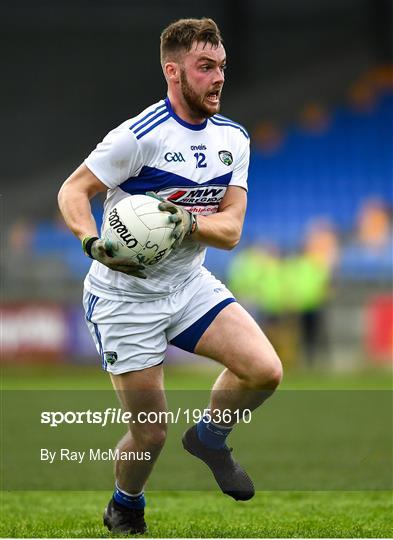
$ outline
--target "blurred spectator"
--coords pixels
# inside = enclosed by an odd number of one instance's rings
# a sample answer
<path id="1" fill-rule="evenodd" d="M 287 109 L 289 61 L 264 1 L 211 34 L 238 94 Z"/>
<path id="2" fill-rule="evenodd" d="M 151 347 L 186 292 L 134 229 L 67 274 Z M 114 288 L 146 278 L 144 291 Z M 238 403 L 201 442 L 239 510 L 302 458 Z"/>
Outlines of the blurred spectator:
<path id="1" fill-rule="evenodd" d="M 365 201 L 361 209 L 358 217 L 357 230 L 357 236 L 360 244 L 367 248 L 378 250 L 382 250 L 387 246 L 391 239 L 391 235 L 392 231 L 391 226 L 391 219 L 385 204 L 381 200 L 375 199 Z"/>
<path id="2" fill-rule="evenodd" d="M 34 224 L 24 219 L 20 219 L 12 224 L 8 232 L 5 244 L 4 255 L 1 259 L 2 265 L 2 274 L 6 291 L 10 292 L 17 289 L 26 278 L 26 272 L 31 276 L 34 272 L 34 255 L 32 249 L 32 240 L 35 228 Z"/>
<path id="3" fill-rule="evenodd" d="M 10 280 L 14 281 L 23 280 L 27 269 L 29 269 L 29 274 L 32 270 L 31 265 L 33 261 L 32 240 L 35 228 L 34 224 L 24 219 L 20 219 L 12 224 L 8 232 L 5 244 L 4 256 L 1 258 L 2 264 L 2 272 L 5 283 L 8 284 Z"/>
<path id="4" fill-rule="evenodd" d="M 37 227 L 33 240 L 33 249 L 40 257 L 49 258 L 58 262 L 63 268 L 63 273 L 68 279 L 79 278 L 86 274 L 91 262 L 82 252 L 78 239 L 70 234 L 58 210 L 51 220 L 41 222 Z"/>
<path id="5" fill-rule="evenodd" d="M 32 240 L 35 228 L 34 224 L 24 219 L 21 219 L 13 223 L 8 233 L 8 238 L 7 247 L 13 254 L 23 256 L 27 256 L 31 253 L 32 245 Z"/>
<path id="6" fill-rule="evenodd" d="M 3 275 L 6 294 L 11 297 L 27 300 L 41 296 L 45 297 L 48 290 L 52 287 L 61 286 L 64 275 L 61 263 L 42 257 L 34 249 L 34 241 L 37 230 L 37 225 L 33 222 L 25 220 L 19 220 L 12 224 L 8 232 L 5 251 L 6 255 L 3 259 Z"/>
<path id="7" fill-rule="evenodd" d="M 334 227 L 328 220 L 322 219 L 314 219 L 309 225 L 307 229 L 304 244 L 304 250 L 316 263 L 320 263 L 331 271 L 337 263 L 339 255 L 339 240 Z"/>
<path id="8" fill-rule="evenodd" d="M 393 236 L 391 215 L 385 203 L 377 199 L 368 199 L 363 204 L 359 213 L 353 238 L 347 243 L 343 249 L 339 267 L 339 275 L 347 279 L 373 281 L 391 282 L 393 270 Z"/>
<path id="9" fill-rule="evenodd" d="M 73 279 L 78 280 L 86 274 L 92 261 L 83 254 L 79 240 L 74 236 L 69 234 L 69 230 L 66 225 L 58 209 L 51 219 L 42 221 L 38 224 L 32 240 L 32 247 L 35 253 L 42 257 L 50 258 L 57 261 L 63 268 L 62 275 L 67 276 L 68 281 Z M 100 193 L 92 202 L 92 211 L 99 231 L 102 223 L 102 208 L 104 196 Z"/>
<path id="10" fill-rule="evenodd" d="M 285 292 L 283 295 L 283 283 L 281 274 L 282 270 L 281 259 L 276 248 L 272 246 L 268 249 L 254 244 L 246 249 L 239 252 L 233 260 L 228 271 L 228 279 L 229 285 L 232 291 L 254 314 L 259 322 L 269 317 L 281 314 L 285 306 Z"/>
<path id="11" fill-rule="evenodd" d="M 282 131 L 273 123 L 269 121 L 265 121 L 257 125 L 253 132 L 253 136 L 252 138 L 253 144 L 262 154 L 266 155 L 270 155 L 274 154 L 278 152 L 282 146 L 284 140 L 284 136 Z"/>
<path id="12" fill-rule="evenodd" d="M 377 101 L 377 94 L 374 87 L 370 82 L 366 81 L 359 81 L 350 87 L 349 92 L 349 104 L 352 109 L 358 112 L 362 112 L 367 113 L 372 112 L 375 108 Z"/>
<path id="13" fill-rule="evenodd" d="M 298 355 L 298 347 L 296 331 L 293 319 L 288 311 L 288 300 L 285 275 L 285 265 L 276 247 L 272 245 L 268 247 L 263 247 L 255 244 L 237 253 L 232 261 L 228 273 L 228 284 L 233 293 L 255 318 L 269 338 L 285 364 L 294 363 Z"/>
<path id="14" fill-rule="evenodd" d="M 301 126 L 303 130 L 313 134 L 318 135 L 323 134 L 327 132 L 331 124 L 331 117 L 327 110 L 322 106 L 316 103 L 308 103 L 302 110 L 299 118 Z"/>
<path id="15" fill-rule="evenodd" d="M 266 261 L 266 255 L 259 245 L 254 244 L 238 252 L 232 260 L 228 268 L 227 277 L 230 289 L 239 300 L 258 321 L 261 317 L 261 308 L 259 291 L 263 278 L 263 274 Z"/>
<path id="16" fill-rule="evenodd" d="M 381 66 L 368 72 L 359 80 L 352 85 L 349 90 L 349 106 L 359 112 L 372 112 L 375 108 L 379 99 L 380 95 L 390 91 L 393 89 L 393 70 L 392 66 Z"/>
<path id="17" fill-rule="evenodd" d="M 388 91 L 393 89 L 393 67 L 389 65 L 382 65 L 368 72 L 365 77 L 365 80 L 371 82 L 377 90 L 384 92 L 384 91 Z"/>
<path id="18" fill-rule="evenodd" d="M 7 256 L 2 258 L 1 269 L 7 295 L 11 297 L 26 300 L 37 298 L 49 298 L 53 299 L 59 297 L 67 298 L 66 290 L 75 291 L 74 283 L 86 274 L 91 262 L 83 253 L 78 239 L 69 234 L 63 219 L 57 211 L 51 220 L 42 221 L 37 223 L 23 219 L 18 220 L 11 225 L 7 234 L 5 249 Z M 97 214 L 97 222 L 100 226 L 101 201 L 97 201 L 93 208 Z"/>
<path id="19" fill-rule="evenodd" d="M 309 226 L 306 234 L 302 253 L 289 259 L 287 263 L 287 285 L 290 308 L 299 314 L 299 322 L 303 355 L 308 366 L 315 364 L 322 349 L 326 352 L 328 344 L 326 338 L 325 308 L 329 296 L 330 284 L 333 270 L 338 260 L 339 252 L 339 245 L 338 238 L 333 226 L 327 220 L 315 220 Z"/>
<path id="20" fill-rule="evenodd" d="M 309 366 L 314 364 L 321 349 L 320 345 L 324 340 L 324 310 L 329 294 L 331 276 L 338 257 L 338 239 L 333 227 L 329 222 L 318 220 L 309 227 L 304 243 L 303 252 L 285 258 L 281 257 L 276 248 L 264 249 L 260 246 L 254 245 L 238 253 L 233 260 L 228 273 L 230 289 L 251 312 L 272 341 L 285 363 L 296 361 L 299 356 L 303 356 Z"/>

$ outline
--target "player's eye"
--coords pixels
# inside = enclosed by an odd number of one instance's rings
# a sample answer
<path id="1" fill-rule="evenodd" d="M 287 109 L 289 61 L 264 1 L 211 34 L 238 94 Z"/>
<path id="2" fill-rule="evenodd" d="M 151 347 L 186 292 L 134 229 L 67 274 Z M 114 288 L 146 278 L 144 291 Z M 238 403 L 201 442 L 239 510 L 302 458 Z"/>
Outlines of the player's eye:
<path id="1" fill-rule="evenodd" d="M 227 65 L 225 64 L 224 64 L 220 66 L 221 71 L 225 71 L 227 69 Z"/>

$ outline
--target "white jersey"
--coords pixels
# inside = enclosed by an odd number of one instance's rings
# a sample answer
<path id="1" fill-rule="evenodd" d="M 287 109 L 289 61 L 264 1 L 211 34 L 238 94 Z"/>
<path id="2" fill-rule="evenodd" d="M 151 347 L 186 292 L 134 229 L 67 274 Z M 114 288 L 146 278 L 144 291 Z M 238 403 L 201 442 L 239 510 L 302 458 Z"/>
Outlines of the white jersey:
<path id="1" fill-rule="evenodd" d="M 229 185 L 239 186 L 246 189 L 249 159 L 249 136 L 242 126 L 218 114 L 197 125 L 187 123 L 176 115 L 168 98 L 149 107 L 137 116 L 125 122 L 110 132 L 85 160 L 85 164 L 94 175 L 109 188 L 104 206 L 104 218 L 121 199 L 132 194 L 144 194 L 148 191 L 152 191 L 195 214 L 208 215 L 218 211 L 218 207 Z M 94 260 L 85 281 L 86 290 L 104 299 L 136 302 L 154 300 L 172 293 L 181 288 L 200 273 L 205 255 L 205 247 L 186 237 L 181 246 L 160 263 L 146 268 L 147 279 L 141 279 L 111 270 Z"/>

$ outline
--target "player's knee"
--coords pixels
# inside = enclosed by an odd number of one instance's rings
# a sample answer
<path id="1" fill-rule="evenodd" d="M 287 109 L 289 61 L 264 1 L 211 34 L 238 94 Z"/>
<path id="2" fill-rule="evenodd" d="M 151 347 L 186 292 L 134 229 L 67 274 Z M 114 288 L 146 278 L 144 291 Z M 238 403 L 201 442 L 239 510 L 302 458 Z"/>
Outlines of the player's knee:
<path id="1" fill-rule="evenodd" d="M 249 387 L 253 389 L 275 390 L 282 380 L 283 372 L 281 361 L 275 353 L 268 358 L 255 359 L 251 364 L 247 374 L 247 382 Z"/>
<path id="2" fill-rule="evenodd" d="M 151 448 L 158 449 L 162 448 L 166 440 L 167 430 L 166 425 L 162 424 L 146 424 L 141 428 L 133 430 L 133 437 L 138 444 L 145 448 Z"/>
<path id="3" fill-rule="evenodd" d="M 283 369 L 282 364 L 278 356 L 276 355 L 269 364 L 266 375 L 267 383 L 269 389 L 276 389 L 282 381 L 283 375 Z"/>
<path id="4" fill-rule="evenodd" d="M 152 431 L 147 437 L 147 445 L 151 448 L 161 448 L 163 447 L 166 440 L 166 437 L 167 433 L 166 429 L 159 428 Z"/>

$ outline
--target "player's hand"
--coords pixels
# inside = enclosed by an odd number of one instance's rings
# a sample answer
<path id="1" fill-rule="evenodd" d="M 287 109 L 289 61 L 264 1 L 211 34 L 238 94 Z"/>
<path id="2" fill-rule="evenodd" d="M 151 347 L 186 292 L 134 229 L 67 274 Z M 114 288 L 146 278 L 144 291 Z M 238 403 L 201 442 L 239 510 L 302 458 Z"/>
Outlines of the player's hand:
<path id="1" fill-rule="evenodd" d="M 175 240 L 173 246 L 174 249 L 180 246 L 186 236 L 188 236 L 194 232 L 196 228 L 196 218 L 188 211 L 180 206 L 178 206 L 160 197 L 153 192 L 147 192 L 146 195 L 151 196 L 161 201 L 158 206 L 159 210 L 168 212 L 172 215 L 169 216 L 169 221 L 175 224 L 175 227 L 172 232 L 172 236 Z"/>
<path id="2" fill-rule="evenodd" d="M 117 255 L 110 241 L 102 239 L 97 239 L 92 244 L 90 249 L 92 258 L 98 261 L 113 270 L 144 279 L 147 277 L 142 271 L 146 268 L 142 265 L 134 262 L 130 259 L 126 257 Z"/>

